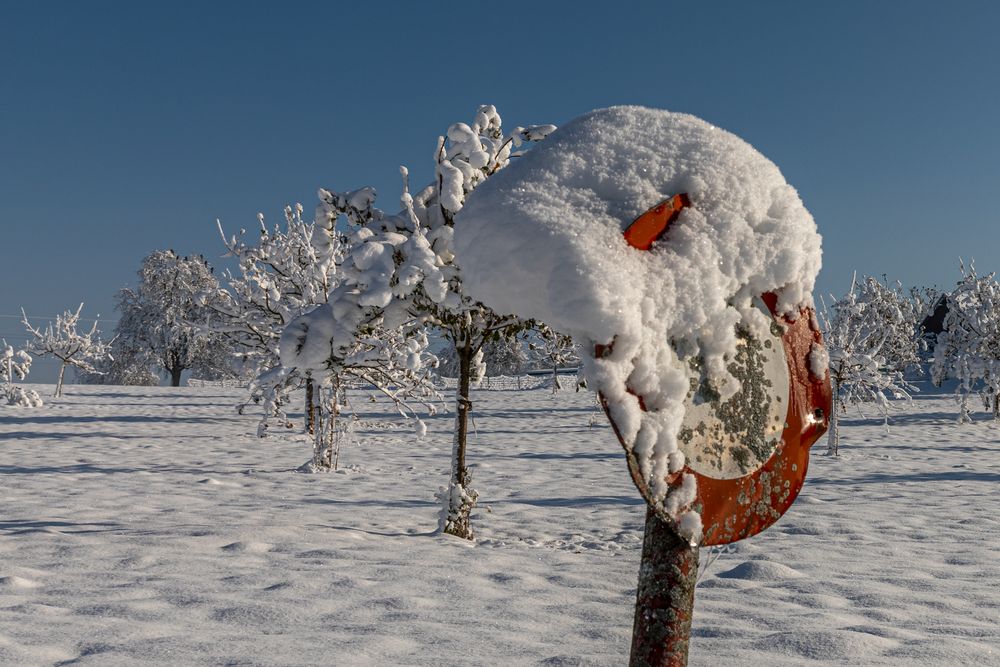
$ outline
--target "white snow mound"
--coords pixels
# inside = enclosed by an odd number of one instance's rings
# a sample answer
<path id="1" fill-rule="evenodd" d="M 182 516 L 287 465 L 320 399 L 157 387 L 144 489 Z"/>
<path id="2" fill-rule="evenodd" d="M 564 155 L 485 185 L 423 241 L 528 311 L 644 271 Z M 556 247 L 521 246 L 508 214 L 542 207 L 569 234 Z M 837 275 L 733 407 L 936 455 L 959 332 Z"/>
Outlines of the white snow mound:
<path id="1" fill-rule="evenodd" d="M 609 357 L 584 360 L 588 384 L 603 394 L 626 443 L 630 444 L 656 502 L 678 521 L 694 499 L 688 483 L 681 498 L 668 499 L 670 455 L 675 452 L 689 384 L 688 367 L 679 357 L 702 356 L 708 377 L 726 398 L 738 390 L 738 383 L 728 373 L 725 360 L 737 350 L 736 324 L 760 333 L 768 320 L 752 303 L 762 292 L 778 293 L 778 310 L 794 319 L 801 307 L 812 305 L 812 289 L 821 264 L 821 240 L 812 217 L 775 165 L 740 138 L 690 115 L 640 107 L 615 107 L 592 112 L 570 122 L 473 191 L 456 219 L 454 242 L 466 293 L 499 311 L 538 319 L 592 349 L 595 343 L 615 345 Z M 628 246 L 622 233 L 635 218 L 667 198 L 686 192 L 691 203 L 649 252 Z M 636 395 L 642 395 L 647 411 L 640 410 Z"/>

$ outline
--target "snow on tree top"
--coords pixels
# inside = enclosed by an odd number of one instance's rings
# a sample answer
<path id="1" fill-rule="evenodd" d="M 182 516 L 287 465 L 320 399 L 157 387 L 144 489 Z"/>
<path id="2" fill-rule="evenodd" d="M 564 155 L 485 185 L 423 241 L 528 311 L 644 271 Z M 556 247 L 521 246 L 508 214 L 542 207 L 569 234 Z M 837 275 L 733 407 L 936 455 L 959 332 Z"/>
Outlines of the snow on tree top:
<path id="1" fill-rule="evenodd" d="M 768 319 L 753 301 L 764 292 L 778 293 L 778 311 L 794 319 L 802 306 L 812 306 L 812 289 L 821 264 L 821 241 L 813 219 L 775 165 L 739 137 L 689 115 L 647 108 L 622 106 L 595 111 L 569 122 L 472 192 L 456 219 L 454 243 L 467 294 L 497 310 L 540 320 L 582 342 L 587 349 L 615 342 L 609 356 L 583 360 L 589 384 L 603 394 L 625 442 L 630 444 L 657 501 L 690 532 L 693 520 L 681 516 L 694 499 L 692 485 L 683 484 L 684 498 L 670 491 L 664 477 L 684 466 L 676 444 L 690 380 L 687 359 L 701 356 L 705 373 L 725 397 L 739 390 L 725 365 L 737 347 L 736 325 L 742 325 L 759 334 L 767 331 Z M 628 246 L 622 233 L 635 218 L 667 198 L 684 193 L 691 203 L 648 253 Z M 647 412 L 641 411 L 636 395 L 642 396 Z"/>

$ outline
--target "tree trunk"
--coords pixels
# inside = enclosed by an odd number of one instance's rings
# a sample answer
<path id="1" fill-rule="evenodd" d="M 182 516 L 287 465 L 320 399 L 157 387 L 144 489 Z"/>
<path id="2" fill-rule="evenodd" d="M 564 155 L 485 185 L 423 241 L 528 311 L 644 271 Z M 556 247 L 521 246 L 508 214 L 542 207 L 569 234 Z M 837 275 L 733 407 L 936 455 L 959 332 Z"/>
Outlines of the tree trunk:
<path id="1" fill-rule="evenodd" d="M 968 405 L 968 392 L 962 394 L 960 401 L 960 414 L 957 422 L 961 424 L 967 423 L 971 423 L 972 421 Z"/>
<path id="2" fill-rule="evenodd" d="M 338 471 L 340 450 L 342 442 L 339 422 L 341 407 L 340 401 L 342 392 L 346 392 L 346 389 L 342 389 L 339 376 L 337 376 L 332 383 L 332 401 L 330 405 L 330 426 L 333 439 L 332 466 L 333 470 Z M 328 453 L 327 463 L 331 465 L 330 456 Z"/>
<path id="3" fill-rule="evenodd" d="M 320 411 L 313 436 L 313 450 L 312 465 L 314 470 L 323 467 L 323 463 L 324 455 L 327 450 L 327 445 L 325 437 L 326 427 L 323 412 Z M 317 402 L 322 404 L 323 396 L 323 392 L 321 388 L 317 392 Z"/>
<path id="4" fill-rule="evenodd" d="M 840 405 L 837 380 L 831 377 L 831 410 L 829 426 L 827 455 L 839 456 L 839 423 Z"/>
<path id="5" fill-rule="evenodd" d="M 699 550 L 677 535 L 673 528 L 657 516 L 651 508 L 647 508 L 644 539 L 637 591 L 630 662 L 630 667 L 684 667 L 687 662 L 699 557 Z"/>
<path id="6" fill-rule="evenodd" d="M 325 411 L 319 407 L 323 405 L 324 393 L 321 387 L 317 387 L 314 409 L 315 422 L 314 445 L 312 464 L 315 470 L 337 470 L 341 443 L 341 434 L 339 430 L 340 402 L 339 404 L 340 383 L 339 378 L 335 377 L 329 392 Z"/>
<path id="7" fill-rule="evenodd" d="M 445 505 L 445 512 L 442 529 L 444 533 L 470 540 L 475 539 L 471 523 L 471 512 L 475 505 L 478 494 L 471 486 L 471 479 L 466 464 L 466 453 L 468 426 L 468 417 L 471 410 L 471 403 L 469 399 L 473 352 L 470 338 L 456 344 L 456 350 L 459 363 L 459 381 L 456 390 L 456 417 L 454 435 L 451 478 Z"/>
<path id="8" fill-rule="evenodd" d="M 180 386 L 182 371 L 183 373 L 184 368 L 179 366 L 175 366 L 167 369 L 171 376 L 171 387 L 178 387 Z"/>
<path id="9" fill-rule="evenodd" d="M 66 367 L 66 363 L 64 360 L 61 364 L 56 387 L 54 395 L 56 397 L 61 397 L 62 393 L 65 371 Z"/>
<path id="10" fill-rule="evenodd" d="M 315 434 L 315 424 L 316 418 L 314 396 L 314 383 L 311 374 L 307 374 L 305 388 L 305 427 L 306 433 L 311 435 Z"/>
<path id="11" fill-rule="evenodd" d="M 556 393 L 562 389 L 561 385 L 558 378 L 558 364 L 553 364 L 553 378 L 553 384 L 552 393 Z"/>

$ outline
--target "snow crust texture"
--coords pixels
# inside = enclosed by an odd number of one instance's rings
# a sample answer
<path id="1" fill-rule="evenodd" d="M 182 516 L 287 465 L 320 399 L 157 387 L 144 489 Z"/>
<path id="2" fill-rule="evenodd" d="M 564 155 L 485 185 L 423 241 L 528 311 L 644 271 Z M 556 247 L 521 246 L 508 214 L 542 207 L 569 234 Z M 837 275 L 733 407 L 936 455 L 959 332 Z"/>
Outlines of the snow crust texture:
<path id="1" fill-rule="evenodd" d="M 691 379 L 688 359 L 701 357 L 701 372 L 726 399 L 740 388 L 725 366 L 737 349 L 737 325 L 761 335 L 769 321 L 753 301 L 766 291 L 778 293 L 778 311 L 794 320 L 802 307 L 811 306 L 813 285 L 821 264 L 821 241 L 813 219 L 775 165 L 741 139 L 693 116 L 640 107 L 615 107 L 589 113 L 565 125 L 472 193 L 456 219 L 454 242 L 467 293 L 496 310 L 538 319 L 580 341 L 586 349 L 614 343 L 608 356 L 585 359 L 585 374 L 591 387 L 601 392 L 625 442 L 629 443 L 654 498 L 678 523 L 694 498 L 693 484 L 680 484 L 681 495 L 672 494 L 666 477 L 680 468 L 677 440 Z M 649 252 L 628 246 L 622 233 L 635 218 L 666 199 L 685 192 L 691 203 Z M 689 516 L 685 521 L 689 529 L 698 528 Z M 637 396 L 641 396 L 647 411 L 641 410 Z"/>

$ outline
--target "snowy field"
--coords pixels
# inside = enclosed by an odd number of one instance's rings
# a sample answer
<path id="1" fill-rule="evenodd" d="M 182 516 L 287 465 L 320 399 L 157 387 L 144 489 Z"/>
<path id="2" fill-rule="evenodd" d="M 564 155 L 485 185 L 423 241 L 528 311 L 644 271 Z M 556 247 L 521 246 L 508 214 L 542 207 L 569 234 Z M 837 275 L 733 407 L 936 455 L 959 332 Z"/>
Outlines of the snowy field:
<path id="1" fill-rule="evenodd" d="M 234 414 L 239 389 L 68 387 L 66 396 L 35 410 L 0 406 L 0 665 L 621 665 L 627 662 L 644 507 L 626 472 L 622 452 L 589 394 L 543 390 L 478 392 L 474 397 L 476 430 L 469 442 L 474 481 L 481 494 L 475 544 L 436 535 L 437 489 L 447 483 L 452 417 L 433 417 L 423 442 L 368 402 L 359 444 L 344 450 L 341 473 L 311 476 L 294 470 L 310 457 L 310 444 L 292 432 L 262 440 L 255 437 L 256 416 Z M 697 587 L 691 665 L 1000 665 L 1000 429 L 979 412 L 976 423 L 958 427 L 951 397 L 925 391 L 896 415 L 889 435 L 876 420 L 845 419 L 840 460 L 819 456 L 826 442 L 817 444 L 805 489 L 795 507 L 771 529 L 718 555 Z"/>

